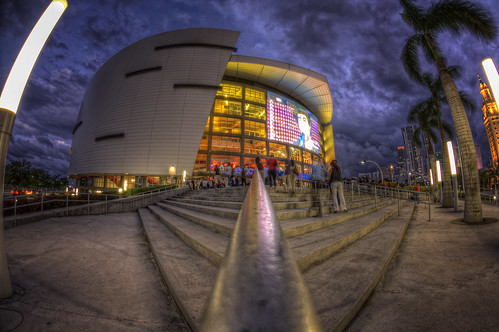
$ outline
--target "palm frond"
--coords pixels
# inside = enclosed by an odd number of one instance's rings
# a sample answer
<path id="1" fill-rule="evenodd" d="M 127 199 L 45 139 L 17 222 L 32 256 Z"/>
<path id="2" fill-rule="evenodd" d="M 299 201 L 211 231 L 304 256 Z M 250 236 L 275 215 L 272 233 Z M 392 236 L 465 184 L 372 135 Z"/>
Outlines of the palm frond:
<path id="1" fill-rule="evenodd" d="M 467 93 L 463 91 L 459 91 L 459 93 L 462 103 L 465 108 L 465 109 L 469 110 L 471 114 L 474 114 L 476 110 L 476 106 L 473 100 Z"/>
<path id="2" fill-rule="evenodd" d="M 449 140 L 453 140 L 454 138 L 454 132 L 453 127 L 446 122 L 442 121 L 441 120 L 441 124 L 443 129 L 445 133 L 449 139 Z"/>
<path id="3" fill-rule="evenodd" d="M 412 27 L 417 31 L 422 31 L 420 27 L 424 25 L 422 23 L 424 20 L 423 9 L 415 5 L 414 1 L 408 0 L 400 0 L 400 3 L 404 11 L 400 14 L 402 18 L 406 24 Z"/>
<path id="4" fill-rule="evenodd" d="M 470 32 L 485 42 L 493 41 L 497 36 L 497 27 L 491 13 L 483 7 L 469 1 L 455 0 L 445 0 L 432 4 L 427 11 L 427 26 L 429 30 L 436 32 L 450 31 L 455 33 L 459 33 L 466 30 Z"/>
<path id="5" fill-rule="evenodd" d="M 423 39 L 423 35 L 417 34 L 407 39 L 401 54 L 401 59 L 405 70 L 411 78 L 417 82 L 422 84 L 423 80 L 422 76 L 420 72 L 420 65 L 418 55 L 418 47 L 422 45 Z"/>

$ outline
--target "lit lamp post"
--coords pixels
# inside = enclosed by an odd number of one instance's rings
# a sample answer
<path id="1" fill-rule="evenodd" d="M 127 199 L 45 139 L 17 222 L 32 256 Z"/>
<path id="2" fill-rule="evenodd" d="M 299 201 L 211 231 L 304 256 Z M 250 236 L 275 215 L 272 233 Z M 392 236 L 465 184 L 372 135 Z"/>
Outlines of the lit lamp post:
<path id="1" fill-rule="evenodd" d="M 381 182 L 383 182 L 383 173 L 381 168 L 376 162 L 369 160 L 364 160 L 359 163 L 363 165 L 368 162 L 372 163 L 376 165 L 380 173 L 381 177 Z"/>
<path id="2" fill-rule="evenodd" d="M 440 193 L 440 202 L 442 202 L 443 198 L 443 194 L 441 186 L 442 178 L 440 163 L 440 162 L 438 159 L 436 162 L 437 176 L 438 186 Z"/>
<path id="3" fill-rule="evenodd" d="M 36 61 L 47 39 L 68 5 L 66 0 L 53 0 L 42 15 L 28 37 L 17 57 L 6 81 L 0 97 L 0 189 L 2 194 L 0 200 L 2 208 L 3 206 L 3 196 L 5 167 L 8 147 L 18 107 L 28 79 Z M 0 215 L 0 298 L 5 298 L 11 296 L 13 292 L 9 274 L 6 256 L 4 238 L 3 211 Z"/>
<path id="4" fill-rule="evenodd" d="M 173 178 L 176 174 L 176 169 L 174 165 L 171 165 L 169 169 L 170 178 L 172 183 L 173 183 Z"/>
<path id="5" fill-rule="evenodd" d="M 482 67 L 483 67 L 495 99 L 497 102 L 499 99 L 499 75 L 492 59 L 488 58 L 482 61 Z"/>
<path id="6" fill-rule="evenodd" d="M 454 192 L 454 211 L 457 211 L 458 201 L 457 179 L 457 173 L 455 160 L 454 156 L 454 152 L 453 148 L 452 141 L 447 141 L 447 146 L 449 157 L 451 170 L 452 180 L 453 178 Z"/>

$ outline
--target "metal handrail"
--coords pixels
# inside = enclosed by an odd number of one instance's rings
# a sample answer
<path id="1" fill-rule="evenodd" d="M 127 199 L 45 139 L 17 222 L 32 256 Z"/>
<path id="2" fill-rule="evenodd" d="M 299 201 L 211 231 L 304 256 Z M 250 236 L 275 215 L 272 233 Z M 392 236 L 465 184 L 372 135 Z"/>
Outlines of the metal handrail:
<path id="1" fill-rule="evenodd" d="M 235 226 L 230 243 L 219 271 L 199 331 L 322 331 L 321 327 L 309 293 L 290 250 L 287 240 L 277 219 L 270 197 L 260 176 L 257 172 L 252 181 Z"/>

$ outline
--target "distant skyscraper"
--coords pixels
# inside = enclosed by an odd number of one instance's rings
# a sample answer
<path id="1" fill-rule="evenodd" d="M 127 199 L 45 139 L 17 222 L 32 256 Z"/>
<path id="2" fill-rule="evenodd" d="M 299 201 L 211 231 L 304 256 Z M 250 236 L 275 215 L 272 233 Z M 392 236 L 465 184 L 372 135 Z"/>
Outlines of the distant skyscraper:
<path id="1" fill-rule="evenodd" d="M 407 170 L 406 154 L 404 146 L 398 146 L 397 149 L 397 153 L 398 157 L 397 166 L 400 172 L 400 169 Z"/>
<path id="2" fill-rule="evenodd" d="M 415 141 L 414 132 L 416 128 L 415 125 L 411 125 L 402 129 L 402 134 L 404 143 L 406 159 L 407 171 L 410 172 L 416 172 L 422 174 L 426 173 L 426 169 L 425 165 L 423 152 L 421 148 L 417 146 Z"/>
<path id="3" fill-rule="evenodd" d="M 478 167 L 479 171 L 481 169 L 483 169 L 483 162 L 481 152 L 480 145 L 475 145 L 476 155 Z"/>
<path id="4" fill-rule="evenodd" d="M 492 96 L 489 89 L 485 83 L 478 76 L 480 84 L 480 92 L 482 96 L 483 100 L 482 105 L 483 116 L 483 120 L 486 130 L 490 148 L 492 158 L 492 162 L 494 166 L 499 166 L 499 111 L 498 106 L 496 102 Z"/>

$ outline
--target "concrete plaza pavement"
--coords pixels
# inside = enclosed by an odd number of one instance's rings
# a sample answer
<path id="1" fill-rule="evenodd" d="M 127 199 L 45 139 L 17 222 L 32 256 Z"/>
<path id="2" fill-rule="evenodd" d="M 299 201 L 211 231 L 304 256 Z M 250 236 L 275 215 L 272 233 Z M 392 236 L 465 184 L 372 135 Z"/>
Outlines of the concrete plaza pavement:
<path id="1" fill-rule="evenodd" d="M 0 331 L 180 331 L 189 330 L 162 281 L 149 249 L 136 213 L 115 214 L 52 218 L 6 230 L 5 234 L 9 268 L 16 295 L 6 299 L 0 299 Z M 457 220 L 463 216 L 461 201 L 459 210 L 431 207 L 431 221 L 428 221 L 428 209 L 420 205 L 388 273 L 353 323 L 346 330 L 353 331 L 499 331 L 499 222 L 474 226 L 465 225 Z M 484 217 L 499 218 L 499 206 L 483 205 Z"/>

